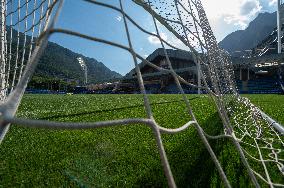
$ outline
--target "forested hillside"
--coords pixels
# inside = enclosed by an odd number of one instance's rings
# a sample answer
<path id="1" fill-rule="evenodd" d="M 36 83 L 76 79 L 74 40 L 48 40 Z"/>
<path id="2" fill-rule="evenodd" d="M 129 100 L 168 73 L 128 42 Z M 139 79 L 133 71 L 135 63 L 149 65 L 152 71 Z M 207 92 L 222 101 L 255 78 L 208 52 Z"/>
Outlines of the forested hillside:
<path id="1" fill-rule="evenodd" d="M 60 81 L 64 82 L 68 82 L 72 81 L 77 83 L 75 84 L 82 84 L 84 79 L 84 74 L 79 63 L 77 59 L 79 57 L 83 58 L 87 66 L 88 70 L 88 83 L 95 83 L 110 80 L 114 78 L 118 78 L 122 77 L 119 73 L 112 71 L 108 68 L 102 63 L 93 58 L 86 57 L 81 54 L 76 53 L 53 42 L 48 42 L 47 46 L 39 61 L 37 68 L 31 81 L 31 84 L 35 84 L 39 83 Z M 17 46 L 17 31 L 13 29 L 12 51 L 13 57 L 12 55 L 11 68 L 15 68 L 15 57 Z M 22 54 L 24 41 L 24 34 L 20 32 L 19 49 L 19 57 L 18 66 L 19 66 Z M 26 49 L 25 58 L 28 58 L 29 45 L 31 40 L 31 36 L 27 36 Z M 8 45 L 10 40 L 10 32 L 8 32 L 7 37 Z M 10 31 L 9 26 L 6 30 Z"/>

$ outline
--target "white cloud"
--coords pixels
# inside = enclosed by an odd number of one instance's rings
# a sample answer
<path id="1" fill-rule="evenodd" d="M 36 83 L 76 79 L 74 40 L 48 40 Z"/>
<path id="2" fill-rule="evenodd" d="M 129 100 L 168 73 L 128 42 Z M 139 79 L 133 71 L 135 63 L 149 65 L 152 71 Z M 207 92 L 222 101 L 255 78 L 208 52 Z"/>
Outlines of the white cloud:
<path id="1" fill-rule="evenodd" d="M 269 6 L 272 6 L 270 7 L 275 6 L 277 5 L 277 0 L 270 0 L 269 2 Z"/>
<path id="2" fill-rule="evenodd" d="M 218 42 L 222 39 L 228 34 L 236 30 L 245 29 L 250 22 L 262 11 L 267 8 L 269 3 L 272 3 L 276 0 L 218 0 L 218 7 L 217 9 L 216 1 L 212 0 L 201 0 L 204 7 L 214 33 L 216 35 Z M 163 30 L 162 29 L 163 33 L 161 35 L 163 39 L 169 42 L 173 45 L 177 47 L 183 46 L 181 41 L 180 41 Z M 158 38 L 149 35 L 148 40 L 151 44 L 157 45 L 161 44 Z M 161 27 L 159 25 L 159 30 Z"/>
<path id="3" fill-rule="evenodd" d="M 149 35 L 148 40 L 151 44 L 157 45 L 161 44 L 159 38 L 158 38 L 154 36 L 150 36 Z M 162 32 L 160 32 L 160 35 L 163 40 L 167 41 L 168 37 L 166 33 Z"/>
<path id="4" fill-rule="evenodd" d="M 120 16 L 116 16 L 116 18 L 115 19 L 120 22 L 122 19 L 122 17 Z"/>
<path id="5" fill-rule="evenodd" d="M 218 28 L 218 30 L 214 30 L 215 33 L 219 33 L 223 31 L 227 31 L 228 28 L 241 29 L 245 29 L 250 21 L 254 19 L 258 14 L 258 13 L 262 11 L 262 7 L 260 1 L 258 0 L 218 0 L 218 7 L 221 7 L 216 10 L 216 1 L 210 0 L 203 0 L 202 2 L 208 18 L 212 26 L 213 25 L 217 25 L 223 23 L 222 28 Z M 216 29 L 218 27 L 213 26 L 213 29 Z M 272 1 L 274 0 L 269 0 Z M 233 31 L 228 31 L 231 32 Z"/>
<path id="6" fill-rule="evenodd" d="M 243 16 L 250 15 L 254 15 L 259 12 L 262 8 L 259 1 L 257 0 L 248 0 L 244 1 L 241 5 L 240 10 L 240 14 Z"/>
<path id="7" fill-rule="evenodd" d="M 269 6 L 276 6 L 277 4 L 277 0 L 270 0 L 269 2 Z"/>
<path id="8" fill-rule="evenodd" d="M 168 32 L 160 32 L 161 38 L 173 46 L 184 50 L 188 50 L 188 47 L 187 46 L 182 43 L 184 42 L 182 42 L 170 33 Z M 161 44 L 159 39 L 157 37 L 153 36 L 149 36 L 148 39 L 149 42 L 154 45 L 159 45 Z"/>
<path id="9" fill-rule="evenodd" d="M 213 6 L 214 1 L 210 0 L 205 0 L 204 3 L 206 11 L 207 9 L 207 14 L 210 20 L 215 20 L 222 19 L 228 24 L 233 24 L 238 26 L 243 29 L 244 29 L 251 20 L 261 11 L 262 7 L 260 4 L 259 0 L 229 0 L 231 1 L 225 0 L 220 0 L 220 4 L 222 8 L 217 11 L 216 10 L 215 6 Z"/>

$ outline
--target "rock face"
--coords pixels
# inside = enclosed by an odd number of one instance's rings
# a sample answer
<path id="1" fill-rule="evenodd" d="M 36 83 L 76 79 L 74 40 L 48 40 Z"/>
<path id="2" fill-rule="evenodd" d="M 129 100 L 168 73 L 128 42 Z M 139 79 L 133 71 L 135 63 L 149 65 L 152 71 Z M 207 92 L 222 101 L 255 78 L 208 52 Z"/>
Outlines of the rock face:
<path id="1" fill-rule="evenodd" d="M 245 30 L 239 30 L 232 33 L 225 37 L 219 44 L 220 47 L 226 50 L 230 53 L 232 53 L 236 51 L 241 51 L 251 49 L 255 47 L 270 34 L 277 25 L 277 16 L 276 12 L 272 13 L 260 13 L 249 25 Z"/>

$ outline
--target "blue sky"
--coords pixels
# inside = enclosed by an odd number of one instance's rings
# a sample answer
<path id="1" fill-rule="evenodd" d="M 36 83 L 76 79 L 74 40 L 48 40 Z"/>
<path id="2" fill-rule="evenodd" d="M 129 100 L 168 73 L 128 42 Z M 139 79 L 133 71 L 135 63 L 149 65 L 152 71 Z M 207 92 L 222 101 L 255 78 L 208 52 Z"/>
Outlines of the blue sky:
<path id="1" fill-rule="evenodd" d="M 64 28 L 83 33 L 87 35 L 93 36 L 116 42 L 127 46 L 127 40 L 123 23 L 122 16 L 117 12 L 112 10 L 79 0 L 65 0 L 62 12 L 56 25 L 57 28 Z M 276 11 L 275 0 L 218 0 L 218 8 L 215 1 L 211 0 L 201 0 L 204 6 L 212 28 L 216 36 L 218 41 L 222 40 L 226 35 L 236 30 L 245 29 L 249 22 L 255 18 L 261 12 L 271 12 Z M 59 44 L 73 51 L 96 59 L 104 64 L 111 69 L 124 75 L 134 67 L 131 55 L 126 51 L 106 45 L 81 39 L 61 34 L 55 34 L 51 36 L 50 40 Z M 161 46 L 156 38 L 152 37 L 141 32 L 137 28 L 130 24 L 129 27 L 134 48 L 139 54 L 145 57 Z M 130 0 L 123 0 L 124 4 L 124 8 L 129 15 L 144 28 L 151 32 L 155 32 L 152 19 L 143 9 L 136 5 Z M 159 26 L 163 38 L 168 41 L 179 47 L 184 48 L 180 42 L 160 25 Z M 118 0 L 104 0 L 103 2 L 118 6 Z"/>

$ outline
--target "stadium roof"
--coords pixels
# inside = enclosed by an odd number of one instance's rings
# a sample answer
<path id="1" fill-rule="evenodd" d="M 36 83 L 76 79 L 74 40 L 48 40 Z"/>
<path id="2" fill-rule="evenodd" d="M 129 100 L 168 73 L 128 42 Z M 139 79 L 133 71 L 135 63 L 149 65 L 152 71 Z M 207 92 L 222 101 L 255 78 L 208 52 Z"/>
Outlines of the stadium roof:
<path id="1" fill-rule="evenodd" d="M 193 57 L 191 53 L 187 51 L 181 50 L 166 49 L 167 55 L 168 53 L 169 58 L 184 60 L 189 60 L 193 61 Z M 160 56 L 161 57 L 165 57 L 165 54 L 163 48 L 159 48 L 157 49 L 153 52 L 153 53 L 149 55 L 146 59 L 151 62 L 155 60 L 156 58 Z"/>
<path id="2" fill-rule="evenodd" d="M 194 61 L 191 53 L 187 51 L 181 50 L 166 49 L 168 55 L 170 59 L 176 59 L 190 61 Z M 153 53 L 149 55 L 146 59 L 147 60 L 153 63 L 157 58 L 161 58 L 165 57 L 165 54 L 163 48 L 157 48 Z M 125 75 L 124 79 L 128 79 L 128 78 L 132 77 L 132 75 L 136 73 L 135 68 L 130 71 L 130 72 Z M 141 69 L 147 65 L 145 62 L 143 62 L 139 64 L 140 69 Z"/>

